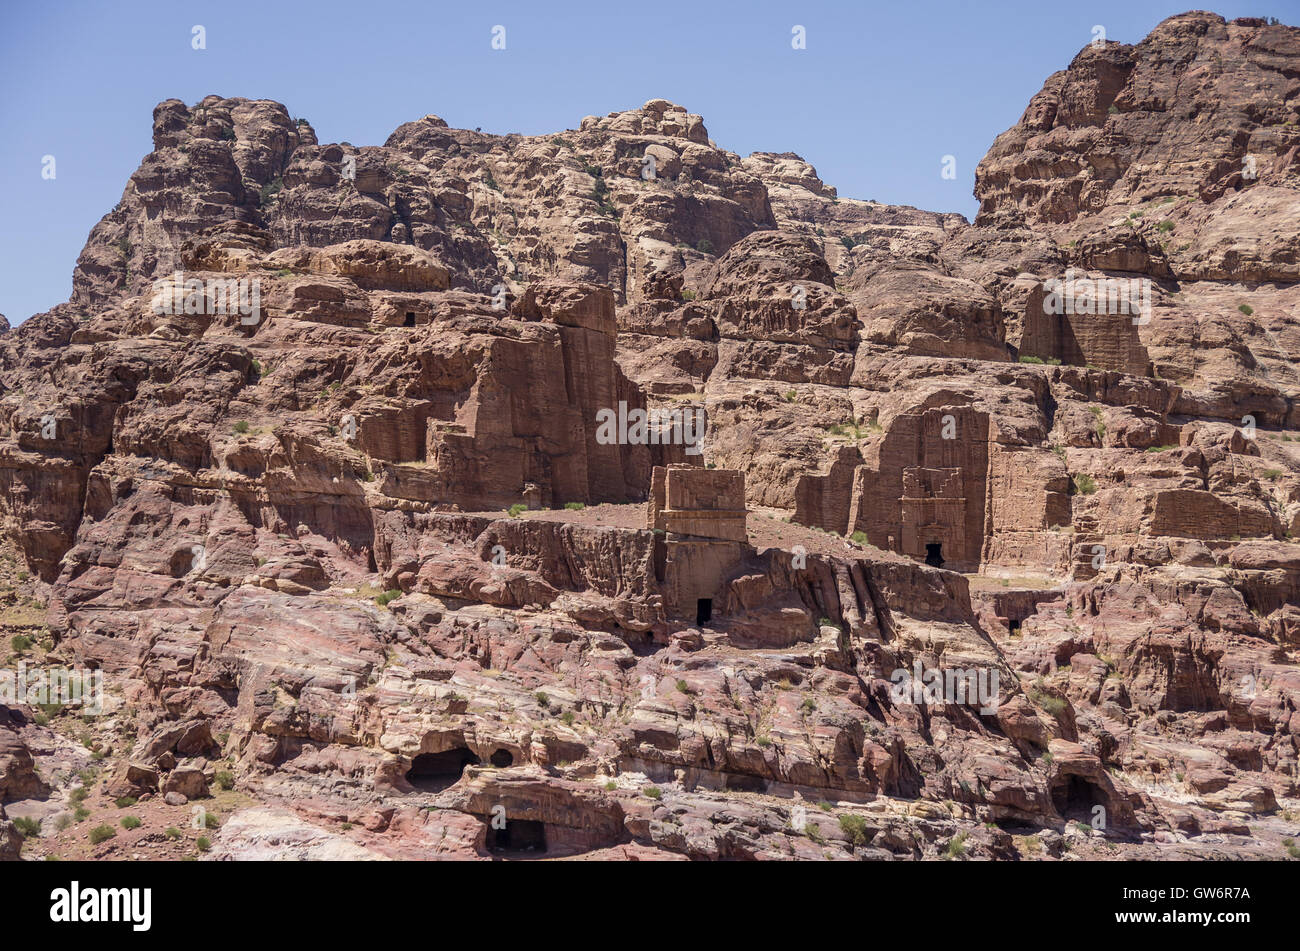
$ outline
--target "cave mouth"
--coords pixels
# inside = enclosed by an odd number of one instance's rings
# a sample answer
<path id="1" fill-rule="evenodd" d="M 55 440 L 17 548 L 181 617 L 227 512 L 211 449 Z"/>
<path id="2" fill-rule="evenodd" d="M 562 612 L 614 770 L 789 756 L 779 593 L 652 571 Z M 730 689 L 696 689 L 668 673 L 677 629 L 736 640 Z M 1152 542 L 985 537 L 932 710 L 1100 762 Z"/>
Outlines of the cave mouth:
<path id="1" fill-rule="evenodd" d="M 1019 620 L 1008 620 L 1008 633 L 1012 636 L 1020 635 L 1022 622 Z"/>
<path id="2" fill-rule="evenodd" d="M 1053 804 L 1060 815 L 1067 819 L 1091 822 L 1095 805 L 1104 805 L 1105 797 L 1095 783 L 1079 776 L 1071 775 L 1052 789 Z"/>
<path id="3" fill-rule="evenodd" d="M 503 749 L 498 749 L 491 754 L 489 761 L 492 766 L 498 768 L 505 768 L 513 765 L 513 755 L 509 750 Z"/>
<path id="4" fill-rule="evenodd" d="M 406 312 L 404 322 L 404 327 L 411 328 L 416 327 L 416 314 L 413 312 Z"/>
<path id="5" fill-rule="evenodd" d="M 702 598 L 697 600 L 697 609 L 696 624 L 703 625 L 709 623 L 712 615 L 712 598 Z"/>
<path id="6" fill-rule="evenodd" d="M 426 791 L 439 791 L 452 785 L 460 779 L 466 766 L 479 764 L 481 760 L 466 747 L 458 747 L 439 753 L 425 753 L 415 756 L 406 775 L 407 781 L 415 788 Z"/>
<path id="7" fill-rule="evenodd" d="M 938 542 L 926 543 L 926 551 L 925 564 L 938 568 L 942 568 L 944 564 L 944 560 L 942 556 L 942 544 Z"/>
<path id="8" fill-rule="evenodd" d="M 513 819 L 505 821 L 503 828 L 496 828 L 489 823 L 486 842 L 488 850 L 495 853 L 544 853 L 547 849 L 545 826 L 542 821 Z"/>
<path id="9" fill-rule="evenodd" d="M 725 775 L 724 787 L 727 791 L 738 792 L 765 793 L 767 789 L 767 782 L 761 777 L 747 774 L 735 773 L 730 773 Z"/>

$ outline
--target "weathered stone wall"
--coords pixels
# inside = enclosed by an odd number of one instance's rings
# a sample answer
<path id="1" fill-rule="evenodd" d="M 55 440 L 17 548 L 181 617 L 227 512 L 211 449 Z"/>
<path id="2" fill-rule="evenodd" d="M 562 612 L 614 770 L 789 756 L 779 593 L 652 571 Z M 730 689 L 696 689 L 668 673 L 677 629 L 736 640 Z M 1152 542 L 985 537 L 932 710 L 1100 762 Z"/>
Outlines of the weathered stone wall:
<path id="1" fill-rule="evenodd" d="M 940 544 L 944 566 L 960 570 L 977 570 L 985 534 L 985 503 L 989 458 L 989 424 L 988 415 L 963 406 L 931 408 L 920 414 L 906 414 L 895 417 L 880 448 L 878 469 L 859 468 L 855 493 L 857 501 L 849 529 L 864 531 L 872 545 L 923 559 L 927 556 L 927 545 Z"/>
<path id="2" fill-rule="evenodd" d="M 1142 376 L 1147 375 L 1150 362 L 1133 315 L 1125 313 L 1048 313 L 1049 292 L 1039 283 L 1031 289 L 1027 299 L 1019 354 L 1047 360 L 1058 360 L 1063 364 L 1094 367 Z M 1101 277 L 1095 283 L 1107 280 Z"/>

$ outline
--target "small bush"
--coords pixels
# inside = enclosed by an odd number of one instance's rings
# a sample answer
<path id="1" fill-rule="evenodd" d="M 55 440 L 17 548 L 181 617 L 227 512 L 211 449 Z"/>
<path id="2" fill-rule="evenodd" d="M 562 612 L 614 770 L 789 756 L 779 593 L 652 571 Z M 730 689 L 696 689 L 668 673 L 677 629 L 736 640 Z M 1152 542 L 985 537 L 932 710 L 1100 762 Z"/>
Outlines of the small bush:
<path id="1" fill-rule="evenodd" d="M 1249 305 L 1243 303 L 1238 306 L 1238 310 L 1244 315 L 1249 316 L 1253 314 L 1253 308 Z"/>
<path id="2" fill-rule="evenodd" d="M 83 806 L 78 806 L 74 811 L 73 816 L 74 822 L 81 822 L 88 818 L 91 815 L 90 810 Z"/>
<path id="3" fill-rule="evenodd" d="M 200 836 L 196 841 L 196 846 L 200 852 L 206 852 L 210 850 L 211 846 L 211 840 L 204 836 Z"/>
<path id="4" fill-rule="evenodd" d="M 128 808 L 136 804 L 138 800 L 137 797 L 125 796 L 115 799 L 115 806 L 120 809 Z"/>
<path id="5" fill-rule="evenodd" d="M 244 420 L 239 420 L 233 424 L 232 428 L 235 433 L 240 434 L 245 434 L 249 432 L 250 424 Z"/>
<path id="6" fill-rule="evenodd" d="M 134 816 L 127 816 L 121 819 L 120 825 L 125 829 L 130 830 L 138 828 L 142 825 L 142 820 Z"/>
<path id="7" fill-rule="evenodd" d="M 507 511 L 510 517 L 514 518 L 519 516 L 523 512 L 528 510 L 528 505 L 521 503 L 515 503 L 508 508 Z"/>
<path id="8" fill-rule="evenodd" d="M 696 294 L 694 290 L 685 289 L 681 292 L 680 299 L 684 302 L 688 302 L 696 300 Z"/>
<path id="9" fill-rule="evenodd" d="M 841 814 L 838 818 L 841 829 L 844 833 L 850 845 L 855 847 L 865 845 L 868 839 L 867 834 L 867 825 L 864 817 L 853 814 Z"/>
<path id="10" fill-rule="evenodd" d="M 174 827 L 168 827 L 163 834 L 170 840 L 176 841 L 182 837 L 182 831 L 173 826 Z"/>
<path id="11" fill-rule="evenodd" d="M 35 837 L 39 835 L 41 822 L 39 820 L 28 817 L 16 817 L 12 820 L 17 831 L 24 838 Z"/>
<path id="12" fill-rule="evenodd" d="M 397 598 L 401 597 L 402 591 L 395 589 L 391 589 L 375 597 L 374 602 L 379 606 L 384 607 Z"/>
<path id="13" fill-rule="evenodd" d="M 1172 232 L 1175 227 L 1174 223 L 1165 219 L 1157 225 L 1157 230 L 1165 233 Z"/>
<path id="14" fill-rule="evenodd" d="M 677 679 L 675 685 L 676 690 L 681 693 L 688 694 L 691 692 L 687 681 L 683 679 Z"/>
<path id="15" fill-rule="evenodd" d="M 1073 480 L 1076 491 L 1080 494 L 1085 495 L 1091 495 L 1097 491 L 1097 487 L 1095 481 L 1091 475 L 1083 473 L 1074 475 Z"/>
<path id="16" fill-rule="evenodd" d="M 650 786 L 643 790 L 645 796 L 650 799 L 657 800 L 661 799 L 662 793 L 658 787 Z"/>
<path id="17" fill-rule="evenodd" d="M 534 694 L 534 698 L 539 705 L 543 707 L 549 707 L 550 699 L 548 695 L 545 692 L 539 691 Z"/>
<path id="18" fill-rule="evenodd" d="M 570 710 L 564 712 L 560 718 L 566 726 L 572 726 L 576 718 L 574 712 Z"/>
<path id="19" fill-rule="evenodd" d="M 204 827 L 208 829 L 216 829 L 220 828 L 220 822 L 218 817 L 215 813 L 209 812 L 205 812 L 204 817 Z"/>
<path id="20" fill-rule="evenodd" d="M 1019 362 L 1027 364 L 1036 364 L 1040 365 L 1045 362 L 1039 357 L 1028 355 L 1021 355 L 1019 358 Z"/>
<path id="21" fill-rule="evenodd" d="M 965 857 L 966 851 L 964 843 L 969 834 L 963 831 L 955 835 L 949 842 L 945 852 L 945 856 L 950 859 L 959 859 Z"/>
<path id="22" fill-rule="evenodd" d="M 215 773 L 214 779 L 218 787 L 223 790 L 229 790 L 233 788 L 235 783 L 235 778 L 233 773 L 229 771 L 219 771 Z"/>
<path id="23" fill-rule="evenodd" d="M 21 653 L 31 648 L 34 642 L 31 638 L 25 635 L 20 634 L 12 637 L 10 641 L 10 646 L 13 651 L 17 653 Z"/>
<path id="24" fill-rule="evenodd" d="M 88 837 L 91 844 L 96 845 L 115 837 L 116 833 L 112 827 L 106 824 L 101 824 L 90 831 Z"/>
<path id="25" fill-rule="evenodd" d="M 564 505 L 564 509 L 571 511 L 581 511 L 585 509 L 585 504 L 581 502 L 569 502 Z"/>
<path id="26" fill-rule="evenodd" d="M 850 540 L 857 544 L 862 544 L 864 545 L 868 543 L 868 538 L 865 532 L 858 530 L 850 534 Z"/>

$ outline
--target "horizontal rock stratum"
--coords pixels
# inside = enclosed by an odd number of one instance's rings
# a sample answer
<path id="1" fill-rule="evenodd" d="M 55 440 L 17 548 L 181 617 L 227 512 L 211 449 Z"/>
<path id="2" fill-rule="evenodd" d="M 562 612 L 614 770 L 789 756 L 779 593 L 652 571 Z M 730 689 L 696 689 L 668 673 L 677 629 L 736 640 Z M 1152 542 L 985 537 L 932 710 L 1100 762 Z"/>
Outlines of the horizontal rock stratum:
<path id="1" fill-rule="evenodd" d="M 194 853 L 190 800 L 210 806 L 214 857 L 381 858 L 559 856 L 618 858 L 1282 858 L 1300 806 L 1300 224 L 1300 29 L 1191 12 L 1162 22 L 1142 43 L 1091 45 L 1051 78 L 977 169 L 977 220 L 840 197 L 797 154 L 732 154 L 713 142 L 701 117 L 663 99 L 536 138 L 453 129 L 433 114 L 399 127 L 382 146 L 319 143 L 310 124 L 268 99 L 166 100 L 153 111 L 153 146 L 76 261 L 73 299 L 0 334 L 0 473 L 7 677 L 71 668 L 103 677 L 97 712 L 28 692 L 0 694 L 0 855 L 126 858 Z M 144 826 L 90 846 L 84 832 L 119 797 L 134 799 Z"/>

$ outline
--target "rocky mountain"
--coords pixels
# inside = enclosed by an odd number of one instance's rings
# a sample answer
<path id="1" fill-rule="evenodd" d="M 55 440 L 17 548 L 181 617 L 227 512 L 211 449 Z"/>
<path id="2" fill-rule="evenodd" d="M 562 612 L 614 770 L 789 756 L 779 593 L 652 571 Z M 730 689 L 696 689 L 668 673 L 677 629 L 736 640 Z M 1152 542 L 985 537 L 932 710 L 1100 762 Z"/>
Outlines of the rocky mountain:
<path id="1" fill-rule="evenodd" d="M 0 856 L 164 857 L 209 850 L 217 857 L 992 858 L 1285 858 L 1300 800 L 1300 28 L 1197 12 L 1166 19 L 1142 43 L 1092 45 L 1046 83 L 977 169 L 977 220 L 839 197 L 797 154 L 732 154 L 712 141 L 702 118 L 661 99 L 539 138 L 455 130 L 433 114 L 399 127 L 381 147 L 326 143 L 277 101 L 209 98 L 154 109 L 153 146 L 76 261 L 73 299 L 0 334 L 0 514 L 6 669 L 102 676 L 101 704 L 0 693 Z M 91 844 L 86 830 L 122 807 L 143 821 Z M 196 803 L 216 832 L 190 829 Z"/>

